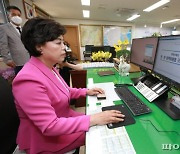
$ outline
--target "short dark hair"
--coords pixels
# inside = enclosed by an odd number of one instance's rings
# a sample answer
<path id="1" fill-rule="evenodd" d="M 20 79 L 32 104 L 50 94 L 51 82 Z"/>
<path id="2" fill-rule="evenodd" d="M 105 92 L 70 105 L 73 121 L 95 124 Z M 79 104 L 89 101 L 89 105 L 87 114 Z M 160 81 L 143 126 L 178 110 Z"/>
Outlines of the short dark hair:
<path id="1" fill-rule="evenodd" d="M 7 12 L 10 12 L 11 9 L 18 10 L 21 14 L 21 11 L 18 7 L 14 6 L 9 6 L 6 8 Z"/>
<path id="2" fill-rule="evenodd" d="M 38 17 L 36 17 L 28 20 L 23 27 L 21 35 L 21 39 L 25 47 L 28 51 L 31 56 L 39 57 L 42 54 L 36 48 L 36 46 L 40 45 L 44 45 L 47 42 L 52 41 L 56 39 L 61 35 L 64 35 L 66 32 L 65 28 L 59 23 L 51 19 L 46 19 Z"/>

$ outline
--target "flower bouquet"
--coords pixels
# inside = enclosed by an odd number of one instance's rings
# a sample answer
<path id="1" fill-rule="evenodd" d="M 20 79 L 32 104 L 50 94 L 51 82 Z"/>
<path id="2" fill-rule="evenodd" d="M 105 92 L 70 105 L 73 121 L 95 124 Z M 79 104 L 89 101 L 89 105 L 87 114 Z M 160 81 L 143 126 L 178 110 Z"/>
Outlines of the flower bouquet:
<path id="1" fill-rule="evenodd" d="M 93 61 L 102 62 L 108 61 L 109 59 L 110 57 L 111 59 L 112 53 L 104 51 L 99 51 L 97 52 L 93 52 L 91 57 Z"/>
<path id="2" fill-rule="evenodd" d="M 15 76 L 15 73 L 13 68 L 8 68 L 4 70 L 0 70 L 0 75 L 5 79 L 11 84 Z"/>
<path id="3" fill-rule="evenodd" d="M 114 46 L 116 53 L 116 58 L 120 58 L 122 55 L 126 61 L 129 61 L 129 58 L 130 52 L 131 51 L 127 50 L 127 45 L 128 47 L 129 41 L 127 40 L 123 40 L 125 41 L 118 40 L 118 44 L 116 45 L 114 45 Z"/>

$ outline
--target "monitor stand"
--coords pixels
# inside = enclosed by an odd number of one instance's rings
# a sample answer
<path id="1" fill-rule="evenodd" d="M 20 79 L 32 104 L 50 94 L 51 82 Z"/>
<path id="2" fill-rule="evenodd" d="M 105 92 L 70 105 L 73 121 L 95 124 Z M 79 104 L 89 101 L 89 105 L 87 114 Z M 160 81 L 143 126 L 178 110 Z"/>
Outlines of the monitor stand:
<path id="1" fill-rule="evenodd" d="M 174 105 L 171 103 L 171 99 L 167 98 L 159 97 L 159 98 L 155 100 L 155 104 L 168 115 L 173 119 L 175 120 L 179 120 L 180 118 L 180 109 L 179 109 Z"/>

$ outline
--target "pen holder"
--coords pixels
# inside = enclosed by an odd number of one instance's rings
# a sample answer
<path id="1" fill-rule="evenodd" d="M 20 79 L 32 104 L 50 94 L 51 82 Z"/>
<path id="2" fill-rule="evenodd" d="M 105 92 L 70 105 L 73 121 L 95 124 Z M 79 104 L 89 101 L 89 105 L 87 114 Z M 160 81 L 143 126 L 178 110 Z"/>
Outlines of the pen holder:
<path id="1" fill-rule="evenodd" d="M 120 62 L 118 68 L 119 66 L 119 75 L 122 76 L 128 76 L 129 74 L 130 68 L 130 64 L 128 64 L 128 63 L 124 61 L 124 57 L 120 57 Z"/>

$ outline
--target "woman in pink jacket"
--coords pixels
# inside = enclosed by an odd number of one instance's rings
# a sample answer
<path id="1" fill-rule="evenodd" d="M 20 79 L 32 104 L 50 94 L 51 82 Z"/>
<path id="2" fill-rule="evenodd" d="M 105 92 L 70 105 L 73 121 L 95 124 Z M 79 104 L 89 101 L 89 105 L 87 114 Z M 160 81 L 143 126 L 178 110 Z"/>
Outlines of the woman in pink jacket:
<path id="1" fill-rule="evenodd" d="M 114 110 L 110 111 L 107 111 L 92 115 L 84 115 L 81 113 L 76 112 L 71 109 L 69 103 L 70 99 L 74 99 L 88 95 L 96 95 L 99 93 L 103 93 L 103 90 L 99 88 L 87 89 L 82 89 L 70 88 L 54 68 L 54 64 L 58 63 L 62 63 L 65 57 L 65 48 L 63 38 L 64 33 L 65 35 L 65 30 L 63 26 L 51 19 L 33 18 L 26 22 L 23 28 L 21 38 L 23 43 L 30 54 L 31 58 L 17 75 L 13 82 L 13 92 L 16 106 L 20 120 L 20 124 L 17 139 L 17 143 L 21 149 L 30 154 L 35 154 L 39 153 L 48 154 L 52 153 L 61 154 L 65 153 L 84 145 L 85 139 L 85 132 L 88 131 L 91 126 L 100 125 L 122 121 L 124 116 L 119 112 Z"/>

